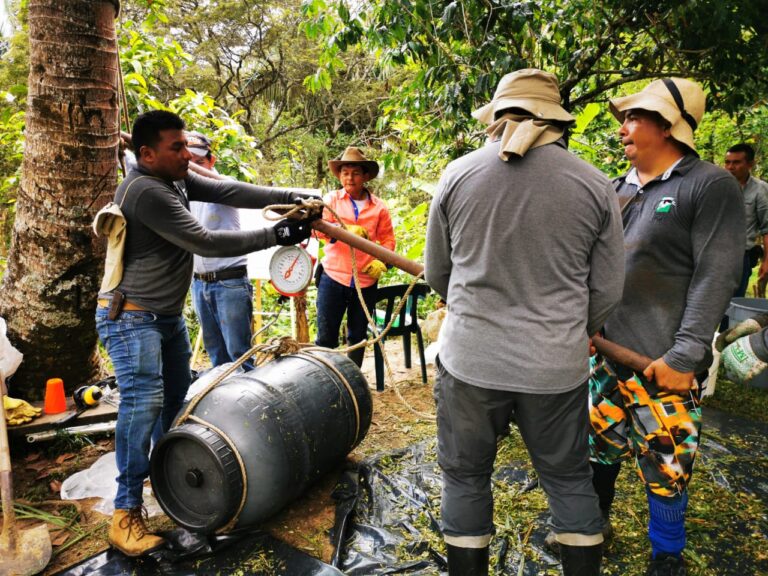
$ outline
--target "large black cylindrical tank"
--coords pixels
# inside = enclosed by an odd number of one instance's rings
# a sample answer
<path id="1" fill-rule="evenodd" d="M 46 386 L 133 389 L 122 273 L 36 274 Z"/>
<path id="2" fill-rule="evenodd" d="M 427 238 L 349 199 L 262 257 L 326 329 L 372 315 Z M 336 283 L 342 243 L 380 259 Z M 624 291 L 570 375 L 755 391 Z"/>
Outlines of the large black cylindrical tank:
<path id="1" fill-rule="evenodd" d="M 300 495 L 316 479 L 333 468 L 365 437 L 371 421 L 372 401 L 366 380 L 356 365 L 343 354 L 314 352 L 284 356 L 246 373 L 230 376 L 202 397 L 186 419 L 181 418 L 154 448 L 151 459 L 151 481 L 156 498 L 166 513 L 179 524 L 190 530 L 208 533 L 223 527 L 231 528 L 249 526 L 267 519 Z"/>

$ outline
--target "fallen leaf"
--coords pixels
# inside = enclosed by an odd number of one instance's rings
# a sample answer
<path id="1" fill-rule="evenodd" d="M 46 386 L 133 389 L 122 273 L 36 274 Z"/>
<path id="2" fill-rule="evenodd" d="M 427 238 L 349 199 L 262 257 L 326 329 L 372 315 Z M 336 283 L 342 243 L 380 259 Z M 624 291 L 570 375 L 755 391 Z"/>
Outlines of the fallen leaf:
<path id="1" fill-rule="evenodd" d="M 54 546 L 59 546 L 65 543 L 69 539 L 70 535 L 67 530 L 58 530 L 50 532 L 51 544 Z"/>
<path id="2" fill-rule="evenodd" d="M 27 464 L 26 468 L 32 470 L 39 472 L 43 470 L 48 467 L 48 463 L 44 461 L 40 461 L 38 462 L 33 462 L 29 464 Z"/>
<path id="3" fill-rule="evenodd" d="M 63 454 L 62 454 L 56 458 L 56 462 L 57 464 L 61 464 L 64 462 L 73 458 L 75 458 L 76 454 L 72 453 L 65 453 Z"/>
<path id="4" fill-rule="evenodd" d="M 50 490 L 55 493 L 59 493 L 61 489 L 61 481 L 57 480 L 54 480 L 49 483 Z"/>
<path id="5" fill-rule="evenodd" d="M 40 480 L 46 478 L 50 475 L 50 472 L 47 470 L 43 470 L 39 472 L 35 479 L 38 480 Z"/>
<path id="6" fill-rule="evenodd" d="M 40 452 L 36 452 L 26 456 L 24 459 L 25 462 L 33 462 L 39 459 L 41 455 L 41 453 Z"/>

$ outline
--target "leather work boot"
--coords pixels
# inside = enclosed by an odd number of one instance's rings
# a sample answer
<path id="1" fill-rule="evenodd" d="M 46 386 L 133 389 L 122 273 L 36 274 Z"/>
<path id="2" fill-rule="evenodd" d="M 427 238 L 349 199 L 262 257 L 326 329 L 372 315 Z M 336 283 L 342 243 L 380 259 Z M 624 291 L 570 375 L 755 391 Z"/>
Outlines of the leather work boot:
<path id="1" fill-rule="evenodd" d="M 560 553 L 563 572 L 563 576 L 599 576 L 602 556 L 602 543 L 590 546 L 571 546 L 560 543 Z"/>
<path id="2" fill-rule="evenodd" d="M 164 539 L 149 532 L 145 524 L 141 505 L 131 509 L 116 509 L 113 518 L 108 537 L 110 544 L 127 556 L 133 557 L 140 556 L 163 545 Z"/>
<path id="3" fill-rule="evenodd" d="M 670 554 L 660 553 L 655 559 L 651 559 L 645 576 L 686 576 L 687 571 L 683 557 L 675 556 Z"/>
<path id="4" fill-rule="evenodd" d="M 488 576 L 489 566 L 489 548 L 464 548 L 451 545 L 447 545 L 448 567 L 448 576 Z"/>

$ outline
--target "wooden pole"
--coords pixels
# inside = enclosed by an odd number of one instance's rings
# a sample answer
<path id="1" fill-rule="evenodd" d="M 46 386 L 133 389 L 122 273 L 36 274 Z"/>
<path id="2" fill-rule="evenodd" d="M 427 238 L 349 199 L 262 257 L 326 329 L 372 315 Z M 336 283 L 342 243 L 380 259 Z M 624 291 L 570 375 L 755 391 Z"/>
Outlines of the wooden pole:
<path id="1" fill-rule="evenodd" d="M 612 361 L 627 367 L 638 373 L 642 373 L 654 359 L 650 358 L 606 339 L 600 336 L 595 336 L 592 340 L 594 346 L 600 354 Z"/>
<path id="2" fill-rule="evenodd" d="M 262 317 L 263 312 L 262 301 L 262 282 L 258 278 L 255 282 L 254 299 L 254 325 L 254 331 L 257 335 L 255 344 L 261 344 L 263 341 L 262 335 L 258 334 L 262 327 L 263 322 Z"/>
<path id="3" fill-rule="evenodd" d="M 307 301 L 305 295 L 293 297 L 295 312 L 295 324 L 296 340 L 300 343 L 307 343 L 310 341 L 309 334 L 309 327 L 307 313 Z"/>
<path id="4" fill-rule="evenodd" d="M 411 260 L 384 247 L 354 234 L 338 226 L 334 226 L 327 222 L 322 220 L 316 220 L 312 222 L 312 227 L 316 230 L 330 237 L 343 242 L 354 248 L 373 256 L 386 264 L 392 265 L 412 275 L 416 276 L 423 272 L 424 267 L 421 263 Z"/>

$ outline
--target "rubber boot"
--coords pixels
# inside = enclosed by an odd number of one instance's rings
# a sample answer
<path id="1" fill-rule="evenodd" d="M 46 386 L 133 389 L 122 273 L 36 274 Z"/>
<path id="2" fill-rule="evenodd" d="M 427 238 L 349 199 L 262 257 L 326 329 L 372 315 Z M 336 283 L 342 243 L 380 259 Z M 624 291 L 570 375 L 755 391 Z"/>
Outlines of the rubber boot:
<path id="1" fill-rule="evenodd" d="M 602 554 L 602 543 L 590 546 L 571 546 L 560 543 L 560 554 L 563 572 L 563 576 L 599 576 Z"/>
<path id="2" fill-rule="evenodd" d="M 489 566 L 489 548 L 463 548 L 447 544 L 448 566 L 448 576 L 488 576 Z"/>
<path id="3" fill-rule="evenodd" d="M 347 353 L 348 357 L 360 368 L 362 366 L 365 353 L 365 348 L 361 346 L 361 348 L 351 351 Z"/>
<path id="4" fill-rule="evenodd" d="M 141 505 L 132 509 L 116 509 L 108 535 L 110 544 L 127 556 L 136 557 L 164 545 L 164 539 L 149 532 L 145 524 Z"/>

